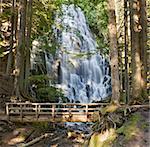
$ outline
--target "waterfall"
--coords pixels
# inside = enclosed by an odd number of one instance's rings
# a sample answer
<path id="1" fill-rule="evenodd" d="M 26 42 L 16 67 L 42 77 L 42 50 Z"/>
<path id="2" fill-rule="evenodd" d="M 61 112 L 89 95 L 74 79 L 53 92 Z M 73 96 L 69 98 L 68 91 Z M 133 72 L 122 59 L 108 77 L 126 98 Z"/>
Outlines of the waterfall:
<path id="1" fill-rule="evenodd" d="M 99 101 L 103 100 L 111 94 L 111 86 L 110 67 L 108 62 L 100 53 L 97 49 L 96 41 L 94 39 L 87 24 L 85 17 L 81 9 L 77 7 L 73 5 L 62 5 L 61 16 L 59 12 L 56 16 L 55 23 L 53 28 L 55 36 L 58 42 L 57 57 L 59 59 L 59 63 L 57 68 L 58 72 L 58 83 L 56 86 L 63 89 L 65 94 L 70 100 L 72 102 L 80 102 L 87 103 L 95 101 Z"/>

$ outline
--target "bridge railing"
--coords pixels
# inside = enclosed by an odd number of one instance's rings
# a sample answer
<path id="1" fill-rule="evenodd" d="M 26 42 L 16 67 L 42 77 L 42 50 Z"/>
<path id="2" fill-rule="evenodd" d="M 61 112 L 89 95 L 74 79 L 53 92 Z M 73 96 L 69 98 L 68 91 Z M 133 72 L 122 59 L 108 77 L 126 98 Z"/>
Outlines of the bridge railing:
<path id="1" fill-rule="evenodd" d="M 6 113 L 9 119 L 11 116 L 15 118 L 19 117 L 19 118 L 22 122 L 24 118 L 25 121 L 25 116 L 31 116 L 35 118 L 36 120 L 40 120 L 41 117 L 40 116 L 46 117 L 46 115 L 48 119 L 52 119 L 54 122 L 56 119 L 57 118 L 62 118 L 60 117 L 70 118 L 74 116 L 75 117 L 79 119 L 80 117 L 85 116 L 86 120 L 84 121 L 87 121 L 89 115 L 91 115 L 96 111 L 100 110 L 100 106 L 101 107 L 108 104 L 106 103 L 85 103 L 6 103 Z"/>

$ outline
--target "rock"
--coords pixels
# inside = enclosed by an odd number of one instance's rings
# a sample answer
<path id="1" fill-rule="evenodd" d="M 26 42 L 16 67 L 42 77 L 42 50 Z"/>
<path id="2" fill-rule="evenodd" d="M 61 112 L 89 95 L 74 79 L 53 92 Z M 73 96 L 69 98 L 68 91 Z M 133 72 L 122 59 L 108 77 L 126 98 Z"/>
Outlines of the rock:
<path id="1" fill-rule="evenodd" d="M 20 131 L 16 130 L 14 130 L 13 133 L 14 136 L 16 136 L 20 134 Z"/>

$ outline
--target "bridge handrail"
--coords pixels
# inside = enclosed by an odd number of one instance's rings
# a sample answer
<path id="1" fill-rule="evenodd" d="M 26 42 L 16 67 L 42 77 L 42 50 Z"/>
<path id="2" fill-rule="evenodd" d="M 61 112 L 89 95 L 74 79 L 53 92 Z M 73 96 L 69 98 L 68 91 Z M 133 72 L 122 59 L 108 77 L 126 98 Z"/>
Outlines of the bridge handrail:
<path id="1" fill-rule="evenodd" d="M 12 105 L 10 104 L 15 105 L 15 104 L 20 105 L 25 105 L 29 104 L 36 105 L 87 105 L 91 106 L 98 105 L 107 105 L 110 103 L 39 103 L 25 102 L 19 102 L 15 103 L 11 102 L 7 102 L 9 103 L 6 103 L 6 105 Z"/>
<path id="2" fill-rule="evenodd" d="M 70 115 L 85 115 L 88 119 L 88 115 L 94 113 L 94 112 L 99 110 L 101 106 L 108 105 L 108 103 L 38 103 L 24 102 L 14 103 L 10 102 L 12 103 L 6 103 L 6 113 L 8 117 L 14 115 L 19 115 L 21 120 L 22 121 L 23 121 L 23 117 L 28 115 L 32 115 L 36 116 L 37 120 L 38 120 L 39 115 L 47 115 L 54 119 L 58 115 L 65 115 L 63 116 Z"/>

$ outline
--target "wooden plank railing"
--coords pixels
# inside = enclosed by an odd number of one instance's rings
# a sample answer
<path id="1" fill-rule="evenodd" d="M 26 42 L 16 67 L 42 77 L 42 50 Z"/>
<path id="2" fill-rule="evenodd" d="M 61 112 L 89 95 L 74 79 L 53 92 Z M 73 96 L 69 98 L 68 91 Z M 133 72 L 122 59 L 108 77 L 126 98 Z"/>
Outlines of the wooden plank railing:
<path id="1" fill-rule="evenodd" d="M 107 105 L 107 103 L 89 103 L 91 104 L 83 103 L 6 103 L 6 113 L 9 119 L 13 121 L 20 121 L 24 122 L 29 121 L 42 121 L 61 122 L 71 121 L 78 122 L 80 121 L 84 122 L 93 121 L 92 118 L 93 113 L 96 111 L 100 110 L 101 107 L 105 105 Z"/>

